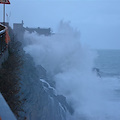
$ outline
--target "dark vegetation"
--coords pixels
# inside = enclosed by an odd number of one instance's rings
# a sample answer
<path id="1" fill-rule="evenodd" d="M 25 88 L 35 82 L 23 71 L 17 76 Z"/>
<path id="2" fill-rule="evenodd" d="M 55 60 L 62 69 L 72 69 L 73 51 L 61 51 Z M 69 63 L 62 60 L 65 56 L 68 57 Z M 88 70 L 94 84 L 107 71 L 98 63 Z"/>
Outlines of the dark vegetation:
<path id="1" fill-rule="evenodd" d="M 20 71 L 20 65 L 21 67 L 23 60 L 22 62 L 21 55 L 19 53 L 19 49 L 21 45 L 20 42 L 18 42 L 14 36 L 13 32 L 11 28 L 9 28 L 9 32 L 11 40 L 10 44 L 9 45 L 8 52 L 9 50 L 9 56 L 7 61 L 3 64 L 1 69 L 0 70 L 0 91 L 10 107 L 13 112 L 18 119 L 19 117 L 19 111 L 22 111 L 22 107 L 21 109 L 22 104 L 20 100 L 20 96 L 17 94 L 20 90 L 20 85 L 18 73 L 21 74 L 19 73 Z"/>

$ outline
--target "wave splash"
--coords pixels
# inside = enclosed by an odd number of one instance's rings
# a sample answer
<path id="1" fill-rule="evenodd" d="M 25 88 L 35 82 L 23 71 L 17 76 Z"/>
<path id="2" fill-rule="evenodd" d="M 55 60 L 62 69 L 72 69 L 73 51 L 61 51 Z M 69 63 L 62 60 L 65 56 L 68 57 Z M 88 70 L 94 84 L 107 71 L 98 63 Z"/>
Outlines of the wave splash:
<path id="1" fill-rule="evenodd" d="M 87 48 L 82 46 L 80 40 L 80 33 L 77 29 L 73 29 L 70 25 L 69 23 L 61 21 L 59 26 L 58 31 L 55 35 L 49 36 L 40 36 L 36 33 L 35 32 L 31 34 L 30 33 L 26 31 L 24 36 L 26 45 L 24 48 L 25 52 L 29 54 L 33 57 L 34 60 L 36 65 L 42 65 L 47 71 L 48 76 L 51 76 L 52 79 L 55 83 L 55 87 L 58 93 L 63 95 L 66 96 L 67 100 L 72 106 L 74 108 L 74 112 L 73 116 L 68 116 L 68 119 L 75 120 L 83 119 L 84 120 L 116 120 L 120 119 L 119 115 L 120 113 L 119 108 L 120 102 L 116 101 L 112 99 L 114 95 L 114 90 L 116 87 L 116 84 L 118 89 L 118 81 L 113 81 L 113 78 L 103 79 L 100 78 L 96 76 L 96 74 L 91 70 L 94 66 L 94 61 L 97 56 L 97 54 Z"/>

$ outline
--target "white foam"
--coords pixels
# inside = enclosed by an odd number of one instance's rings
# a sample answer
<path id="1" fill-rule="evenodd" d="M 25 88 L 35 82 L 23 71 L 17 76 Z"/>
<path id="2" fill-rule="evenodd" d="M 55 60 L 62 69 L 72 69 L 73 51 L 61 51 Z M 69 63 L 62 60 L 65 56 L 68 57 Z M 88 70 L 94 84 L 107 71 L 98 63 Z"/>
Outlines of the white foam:
<path id="1" fill-rule="evenodd" d="M 47 84 L 48 87 L 43 86 L 45 90 L 52 89 L 53 90 L 55 95 L 57 95 L 57 92 L 54 87 L 51 87 L 49 83 L 43 79 L 40 79 L 40 81 L 46 84 Z"/>
<path id="2" fill-rule="evenodd" d="M 104 79 L 98 78 L 92 71 L 93 66 L 94 68 L 94 59 L 96 58 L 96 54 L 91 51 L 87 48 L 82 46 L 80 42 L 80 34 L 77 30 L 72 28 L 68 23 L 61 22 L 58 31 L 55 35 L 48 37 L 36 35 L 36 33 L 34 33 L 30 34 L 26 32 L 25 35 L 25 40 L 29 41 L 24 49 L 24 50 L 32 56 L 37 66 L 38 65 L 42 65 L 52 77 L 56 84 L 56 88 L 58 93 L 66 96 L 68 101 L 70 101 L 71 104 L 75 111 L 74 116 L 75 120 L 81 119 L 92 120 L 120 120 L 120 102 L 116 99 L 120 95 L 118 91 L 116 96 L 116 94 L 115 89 L 120 87 L 120 83 L 113 78 Z M 54 90 L 54 88 L 49 85 L 50 84 L 45 81 L 46 80 L 40 79 L 43 83 L 47 84 L 49 88 Z"/>

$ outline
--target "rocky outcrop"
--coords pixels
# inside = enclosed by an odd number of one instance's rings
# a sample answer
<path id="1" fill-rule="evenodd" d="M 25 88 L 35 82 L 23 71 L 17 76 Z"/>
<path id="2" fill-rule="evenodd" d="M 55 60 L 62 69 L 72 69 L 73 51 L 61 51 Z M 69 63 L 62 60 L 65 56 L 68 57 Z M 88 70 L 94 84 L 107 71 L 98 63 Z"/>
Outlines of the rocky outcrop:
<path id="1" fill-rule="evenodd" d="M 31 120 L 66 120 L 66 114 L 73 114 L 73 112 L 74 112 L 72 108 L 67 102 L 65 97 L 61 95 L 59 95 L 55 92 L 55 88 L 51 85 L 50 84 L 48 79 L 46 75 L 46 70 L 41 66 L 35 66 L 32 57 L 24 52 L 22 46 L 20 42 L 15 39 L 18 39 L 13 36 L 13 38 L 11 42 L 9 50 L 10 54 L 7 61 L 4 63 L 2 68 L 0 71 L 0 90 L 10 107 L 16 116 L 18 120 L 26 120 L 24 119 Z"/>

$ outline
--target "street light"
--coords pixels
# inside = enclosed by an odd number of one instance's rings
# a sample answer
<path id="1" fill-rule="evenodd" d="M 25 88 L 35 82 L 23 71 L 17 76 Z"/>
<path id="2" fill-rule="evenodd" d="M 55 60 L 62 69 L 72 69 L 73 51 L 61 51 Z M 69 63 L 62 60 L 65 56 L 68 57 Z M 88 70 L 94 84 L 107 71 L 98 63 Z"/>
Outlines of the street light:
<path id="1" fill-rule="evenodd" d="M 5 4 L 10 4 L 9 0 L 0 0 L 0 4 L 3 4 L 3 23 L 5 23 Z"/>

